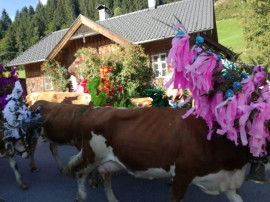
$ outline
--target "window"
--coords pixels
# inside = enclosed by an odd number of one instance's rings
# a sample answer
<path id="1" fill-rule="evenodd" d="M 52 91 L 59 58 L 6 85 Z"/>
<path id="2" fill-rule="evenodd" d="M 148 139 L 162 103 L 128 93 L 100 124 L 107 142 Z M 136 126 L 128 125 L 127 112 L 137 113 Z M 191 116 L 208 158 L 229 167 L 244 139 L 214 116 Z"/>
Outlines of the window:
<path id="1" fill-rule="evenodd" d="M 52 78 L 49 76 L 44 76 L 44 89 L 45 91 L 49 91 L 54 90 L 53 85 Z"/>
<path id="2" fill-rule="evenodd" d="M 156 77 L 163 77 L 167 76 L 168 72 L 166 61 L 166 54 L 164 53 L 160 53 L 162 54 L 152 55 L 152 67 Z"/>

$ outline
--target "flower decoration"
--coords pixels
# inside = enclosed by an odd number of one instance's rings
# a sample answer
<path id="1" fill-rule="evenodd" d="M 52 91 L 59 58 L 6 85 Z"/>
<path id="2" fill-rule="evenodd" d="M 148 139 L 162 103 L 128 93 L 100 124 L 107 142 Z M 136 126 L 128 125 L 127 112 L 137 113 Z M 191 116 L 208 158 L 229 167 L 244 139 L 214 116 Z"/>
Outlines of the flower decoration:
<path id="1" fill-rule="evenodd" d="M 266 155 L 266 144 L 270 142 L 270 134 L 269 130 L 270 116 L 270 96 L 269 85 L 267 82 L 267 73 L 264 67 L 260 65 L 253 66 L 241 65 L 222 57 L 221 53 L 215 53 L 204 44 L 204 40 L 201 36 L 196 38 L 195 44 L 191 49 L 183 48 L 188 42 L 183 38 L 175 37 L 168 57 L 174 71 L 173 77 L 171 79 L 169 84 L 173 83 L 181 86 L 182 89 L 189 89 L 195 102 L 194 107 L 189 110 L 182 118 L 186 118 L 191 114 L 202 117 L 206 122 L 209 128 L 209 132 L 207 138 L 210 140 L 213 134 L 227 135 L 225 136 L 237 145 L 239 144 L 248 146 L 251 154 L 256 157 L 260 157 Z M 175 27 L 181 27 L 184 25 L 179 25 Z"/>
<path id="2" fill-rule="evenodd" d="M 14 140 L 22 139 L 25 147 L 25 151 L 28 151 L 21 154 L 24 159 L 30 154 L 34 152 L 35 144 L 40 134 L 41 128 L 44 122 L 44 120 L 40 113 L 38 109 L 34 111 L 30 111 L 26 105 L 23 96 L 23 90 L 19 80 L 17 80 L 14 85 L 14 87 L 11 94 L 7 95 L 7 98 L 9 101 L 4 108 L 2 112 L 3 116 L 3 126 L 0 128 L 3 129 L 3 141 L 5 145 L 5 148 L 9 155 L 13 156 L 15 151 L 14 146 Z"/>
<path id="3" fill-rule="evenodd" d="M 236 92 L 240 91 L 242 88 L 242 83 L 237 81 L 235 82 L 233 82 L 233 91 Z"/>
<path id="4" fill-rule="evenodd" d="M 230 89 L 228 89 L 225 94 L 225 98 L 233 97 L 234 93 L 234 91 Z"/>
<path id="5" fill-rule="evenodd" d="M 179 30 L 176 35 L 176 37 L 177 37 L 181 36 L 185 34 L 182 30 Z"/>
<path id="6" fill-rule="evenodd" d="M 96 106 L 118 106 L 117 101 L 118 103 L 120 99 L 121 101 L 121 96 L 123 92 L 123 88 L 122 86 L 118 86 L 110 80 L 110 72 L 112 71 L 113 67 L 107 66 L 101 66 L 100 69 L 100 77 L 93 77 L 89 82 L 87 85 L 88 92 L 90 93 L 92 101 L 95 107 Z"/>
<path id="7" fill-rule="evenodd" d="M 200 36 L 197 36 L 196 39 L 195 43 L 197 44 L 195 45 L 199 45 L 204 43 L 204 38 Z"/>
<path id="8" fill-rule="evenodd" d="M 11 72 L 8 72 L 2 64 L 0 64 L 0 107 L 1 111 L 2 111 L 8 102 L 7 95 L 11 93 L 14 87 L 15 83 L 15 82 L 19 80 L 18 75 L 18 73 L 16 67 L 13 68 Z M 25 94 L 25 91 L 24 92 Z"/>

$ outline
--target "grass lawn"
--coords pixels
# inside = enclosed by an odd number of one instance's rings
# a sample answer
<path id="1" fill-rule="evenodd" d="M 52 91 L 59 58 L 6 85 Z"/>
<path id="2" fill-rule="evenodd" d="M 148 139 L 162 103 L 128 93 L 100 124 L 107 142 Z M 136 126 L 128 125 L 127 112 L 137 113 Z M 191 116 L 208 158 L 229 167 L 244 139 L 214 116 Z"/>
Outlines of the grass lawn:
<path id="1" fill-rule="evenodd" d="M 21 78 L 25 79 L 26 78 L 25 74 L 25 70 L 18 70 L 19 76 L 19 78 Z"/>
<path id="2" fill-rule="evenodd" d="M 223 20 L 221 21 L 217 21 L 217 27 L 219 42 L 223 45 L 229 48 L 235 52 L 237 53 L 244 52 L 246 47 L 246 43 L 244 39 L 243 30 L 240 23 L 238 19 L 234 18 L 232 19 Z"/>

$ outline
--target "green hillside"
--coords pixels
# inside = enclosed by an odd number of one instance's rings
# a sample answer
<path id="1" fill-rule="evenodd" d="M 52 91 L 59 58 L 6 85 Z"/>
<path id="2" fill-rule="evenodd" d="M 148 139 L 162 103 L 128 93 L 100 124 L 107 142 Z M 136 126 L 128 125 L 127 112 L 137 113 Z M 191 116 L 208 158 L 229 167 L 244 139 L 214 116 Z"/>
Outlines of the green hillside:
<path id="1" fill-rule="evenodd" d="M 19 76 L 19 78 L 23 78 L 22 79 L 26 78 L 25 74 L 25 70 L 18 70 Z"/>
<path id="2" fill-rule="evenodd" d="M 239 53 L 244 51 L 246 47 L 246 44 L 243 33 L 243 29 L 237 18 L 232 18 L 234 19 L 228 19 L 220 21 L 217 22 L 217 27 L 219 42 L 223 45 L 231 49 L 235 52 Z"/>

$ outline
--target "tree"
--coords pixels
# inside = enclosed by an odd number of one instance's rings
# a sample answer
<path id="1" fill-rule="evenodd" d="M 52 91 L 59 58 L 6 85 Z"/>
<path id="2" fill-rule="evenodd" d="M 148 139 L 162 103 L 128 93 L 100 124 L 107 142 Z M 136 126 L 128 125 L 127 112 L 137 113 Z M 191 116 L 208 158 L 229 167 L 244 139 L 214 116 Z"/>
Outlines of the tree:
<path id="1" fill-rule="evenodd" d="M 5 64 L 16 56 L 17 49 L 15 47 L 16 43 L 14 39 L 15 38 L 14 31 L 12 28 L 12 26 L 10 26 L 8 30 L 7 30 L 4 38 L 0 40 L 0 60 L 2 64 Z"/>
<path id="2" fill-rule="evenodd" d="M 270 45 L 269 41 L 270 35 L 270 7 L 269 0 L 247 0 L 247 8 L 245 14 L 243 18 L 244 31 L 245 39 L 247 40 L 248 48 L 249 55 L 252 55 L 252 60 L 259 64 L 264 64 L 270 71 L 270 59 L 269 55 L 270 49 Z"/>
<path id="3" fill-rule="evenodd" d="M 2 12 L 2 14 L 0 20 L 0 39 L 4 37 L 4 34 L 12 23 L 12 22 L 7 13 L 5 9 Z"/>
<path id="4" fill-rule="evenodd" d="M 43 4 L 39 1 L 36 8 L 36 13 L 34 17 L 34 22 L 37 32 L 39 36 L 39 38 L 43 37 L 45 35 L 46 25 L 46 19 L 44 18 L 45 14 L 45 8 Z"/>

